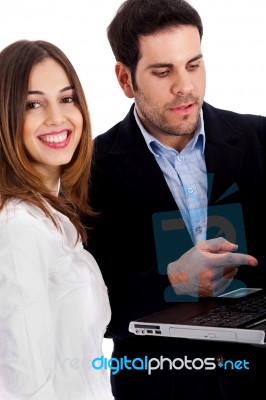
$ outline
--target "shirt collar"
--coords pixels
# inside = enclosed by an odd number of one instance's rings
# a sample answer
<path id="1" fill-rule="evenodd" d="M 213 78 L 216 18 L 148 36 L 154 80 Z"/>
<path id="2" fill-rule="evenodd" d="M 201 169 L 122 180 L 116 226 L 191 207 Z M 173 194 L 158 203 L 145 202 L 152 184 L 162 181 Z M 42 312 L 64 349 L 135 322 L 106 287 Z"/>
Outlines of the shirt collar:
<path id="1" fill-rule="evenodd" d="M 156 157 L 160 157 L 160 154 L 156 151 L 158 148 L 162 148 L 166 150 L 170 150 L 173 151 L 173 149 L 169 147 L 164 145 L 150 134 L 147 131 L 140 120 L 136 111 L 136 107 L 134 107 L 134 114 L 136 122 L 140 129 L 146 143 L 149 149 Z M 196 145 L 199 146 L 203 155 L 205 148 L 205 143 L 206 139 L 205 135 L 203 115 L 202 108 L 200 111 L 199 119 L 193 139 L 187 144 L 185 148 L 190 150 L 194 149 Z"/>

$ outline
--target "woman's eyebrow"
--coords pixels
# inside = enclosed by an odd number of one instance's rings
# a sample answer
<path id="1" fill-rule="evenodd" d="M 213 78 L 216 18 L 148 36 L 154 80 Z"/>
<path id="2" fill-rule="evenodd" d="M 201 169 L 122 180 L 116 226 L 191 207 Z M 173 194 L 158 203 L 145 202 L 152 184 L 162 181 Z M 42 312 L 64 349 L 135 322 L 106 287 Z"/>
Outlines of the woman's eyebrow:
<path id="1" fill-rule="evenodd" d="M 32 91 L 28 91 L 28 94 L 35 94 L 44 95 L 44 92 L 37 90 L 30 90 Z M 63 92 L 69 90 L 74 89 L 74 86 L 67 86 L 60 90 L 60 92 Z"/>

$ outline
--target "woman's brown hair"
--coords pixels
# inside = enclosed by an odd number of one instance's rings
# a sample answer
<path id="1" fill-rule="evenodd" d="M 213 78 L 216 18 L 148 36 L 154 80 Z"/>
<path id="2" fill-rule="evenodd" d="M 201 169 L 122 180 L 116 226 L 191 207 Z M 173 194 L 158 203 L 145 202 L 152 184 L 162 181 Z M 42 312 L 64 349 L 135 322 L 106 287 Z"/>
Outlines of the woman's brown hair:
<path id="1" fill-rule="evenodd" d="M 88 203 L 88 187 L 93 145 L 89 112 L 84 92 L 76 72 L 70 61 L 58 47 L 48 42 L 39 40 L 38 41 L 20 40 L 9 45 L 0 52 L 0 211 L 11 198 L 15 198 L 26 201 L 38 207 L 59 227 L 47 203 L 68 217 L 77 229 L 78 236 L 86 243 L 87 235 L 80 218 L 82 214 L 94 215 L 94 213 Z M 52 195 L 44 183 L 44 177 L 33 168 L 24 145 L 22 136 L 23 122 L 27 97 L 29 76 L 33 66 L 48 58 L 52 58 L 63 67 L 71 84 L 75 90 L 77 104 L 83 117 L 83 130 L 80 141 L 71 161 L 67 165 L 61 166 L 61 180 L 60 193 L 58 197 Z"/>

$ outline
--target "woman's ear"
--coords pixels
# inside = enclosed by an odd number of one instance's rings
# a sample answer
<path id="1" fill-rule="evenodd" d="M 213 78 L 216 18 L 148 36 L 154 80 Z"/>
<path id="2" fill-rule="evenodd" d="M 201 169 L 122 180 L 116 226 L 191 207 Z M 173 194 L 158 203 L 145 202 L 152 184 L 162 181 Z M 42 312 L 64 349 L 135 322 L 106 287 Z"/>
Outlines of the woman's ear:
<path id="1" fill-rule="evenodd" d="M 131 73 L 128 67 L 124 64 L 120 62 L 117 62 L 115 66 L 115 71 L 119 84 L 121 87 L 124 93 L 128 98 L 132 98 L 134 97 L 134 93 L 132 85 L 131 74 Z"/>

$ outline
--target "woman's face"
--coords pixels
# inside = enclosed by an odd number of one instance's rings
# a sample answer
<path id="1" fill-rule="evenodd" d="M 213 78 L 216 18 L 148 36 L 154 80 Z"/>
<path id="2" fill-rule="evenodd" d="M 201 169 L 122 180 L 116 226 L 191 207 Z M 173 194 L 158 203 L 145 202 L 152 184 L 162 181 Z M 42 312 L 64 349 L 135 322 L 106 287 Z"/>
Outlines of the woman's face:
<path id="1" fill-rule="evenodd" d="M 71 85 L 66 73 L 60 64 L 50 57 L 33 66 L 29 77 L 28 90 L 25 108 L 23 128 L 23 142 L 30 156 L 33 166 L 49 180 L 60 176 L 60 166 L 64 165 L 70 162 L 77 147 L 81 137 L 83 126 L 83 118 L 77 103 L 75 91 Z"/>

